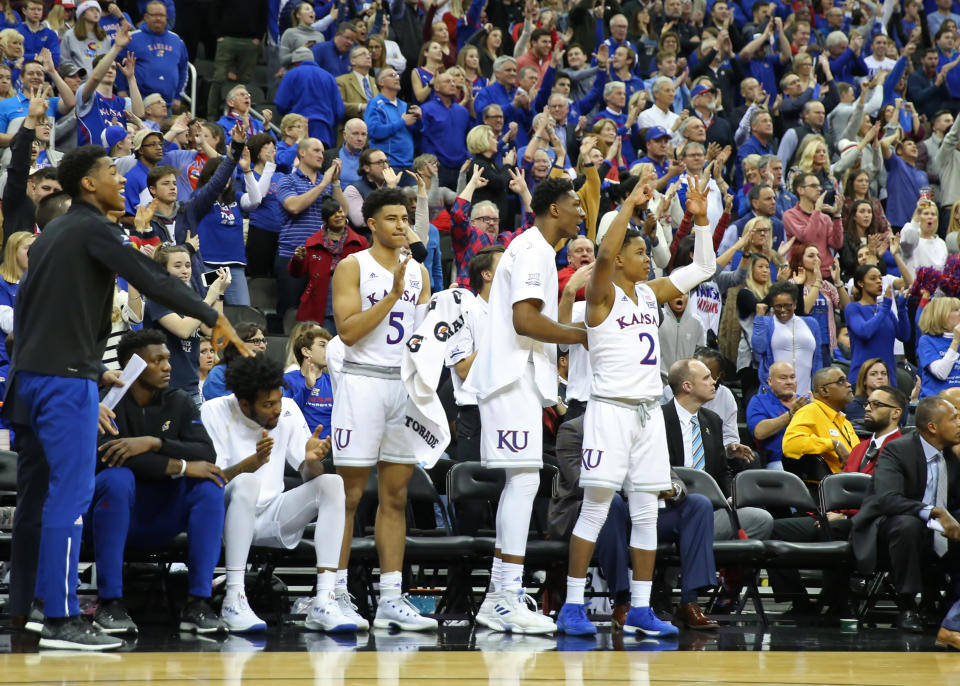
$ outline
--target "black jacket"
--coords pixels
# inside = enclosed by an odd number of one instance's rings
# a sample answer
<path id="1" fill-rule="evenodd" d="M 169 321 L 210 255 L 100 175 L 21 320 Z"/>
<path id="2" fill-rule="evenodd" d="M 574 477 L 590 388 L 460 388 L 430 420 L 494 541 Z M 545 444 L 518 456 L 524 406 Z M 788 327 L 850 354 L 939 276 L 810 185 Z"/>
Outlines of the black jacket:
<path id="1" fill-rule="evenodd" d="M 145 436 L 159 437 L 163 441 L 159 451 L 142 454 L 128 459 L 123 466 L 128 467 L 137 478 L 154 480 L 166 478 L 166 467 L 170 458 L 192 461 L 201 460 L 214 463 L 216 459 L 214 446 L 201 421 L 199 412 L 190 396 L 180 389 L 169 388 L 159 391 L 149 405 L 141 407 L 129 392 L 121 400 L 115 409 L 116 417 L 115 421 L 121 438 Z M 117 438 L 106 434 L 99 437 L 101 444 Z M 98 460 L 98 471 L 104 468 L 103 463 Z"/>
<path id="2" fill-rule="evenodd" d="M 875 471 L 868 488 L 867 495 L 859 512 L 853 519 L 851 539 L 858 568 L 862 573 L 872 573 L 876 565 L 878 532 L 881 523 L 888 516 L 906 515 L 915 516 L 924 508 L 923 497 L 926 486 L 927 472 L 926 461 L 918 432 L 914 432 L 885 444 L 877 459 Z M 952 511 L 960 508 L 960 463 L 948 449 L 945 454 L 948 477 L 948 497 L 947 508 Z"/>
<path id="3" fill-rule="evenodd" d="M 717 414 L 708 409 L 701 408 L 697 414 L 701 430 L 701 437 L 704 450 L 705 471 L 712 476 L 726 496 L 730 496 L 730 471 L 723 443 L 722 420 Z M 670 400 L 662 406 L 671 466 L 684 466 L 684 456 L 683 435 L 674 401 Z"/>
<path id="4" fill-rule="evenodd" d="M 158 263 L 125 244 L 122 230 L 88 203 L 75 198 L 68 212 L 52 221 L 30 248 L 30 265 L 17 292 L 13 355 L 6 400 L 12 399 L 16 372 L 25 371 L 60 377 L 99 379 L 101 360 L 111 328 L 115 274 L 121 276 L 148 297 L 182 315 L 194 317 L 211 327 L 217 322 L 218 313 L 203 302 L 197 293 L 167 272 Z"/>
<path id="5" fill-rule="evenodd" d="M 19 231 L 34 231 L 36 208 L 32 200 L 26 193 L 29 174 L 32 145 L 35 139 L 35 130 L 22 126 L 14 136 L 11 146 L 11 159 L 7 171 L 7 181 L 2 195 L 4 244 L 12 233 Z"/>

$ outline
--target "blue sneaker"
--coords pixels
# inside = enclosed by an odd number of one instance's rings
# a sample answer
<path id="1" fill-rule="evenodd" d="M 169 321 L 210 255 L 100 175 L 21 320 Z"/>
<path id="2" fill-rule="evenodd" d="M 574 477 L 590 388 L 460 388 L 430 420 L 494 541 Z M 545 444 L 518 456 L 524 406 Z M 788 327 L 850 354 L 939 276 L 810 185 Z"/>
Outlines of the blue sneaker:
<path id="1" fill-rule="evenodd" d="M 648 636 L 657 637 L 674 636 L 679 634 L 679 629 L 671 623 L 664 622 L 658 618 L 650 607 L 635 608 L 631 607 L 628 613 L 624 624 L 623 631 L 638 634 L 642 633 Z"/>
<path id="2" fill-rule="evenodd" d="M 597 631 L 596 627 L 587 618 L 583 604 L 565 603 L 561 608 L 557 618 L 557 628 L 558 632 L 575 636 L 589 636 L 596 635 Z"/>

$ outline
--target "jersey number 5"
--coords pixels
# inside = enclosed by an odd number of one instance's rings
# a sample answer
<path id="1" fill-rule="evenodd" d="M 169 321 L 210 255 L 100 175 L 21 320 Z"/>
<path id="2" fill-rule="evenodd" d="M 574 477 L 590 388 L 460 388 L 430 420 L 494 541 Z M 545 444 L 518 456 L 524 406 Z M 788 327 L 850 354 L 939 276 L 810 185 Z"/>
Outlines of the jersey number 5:
<path id="1" fill-rule="evenodd" d="M 641 344 L 645 343 L 649 346 L 644 356 L 640 361 L 640 364 L 647 365 L 657 365 L 658 363 L 656 356 L 654 354 L 656 342 L 651 334 L 644 332 L 639 334 L 639 339 Z"/>
<path id="2" fill-rule="evenodd" d="M 388 325 L 396 330 L 396 337 L 388 333 L 386 340 L 387 344 L 396 344 L 403 341 L 405 332 L 403 325 L 404 312 L 390 312 Z"/>

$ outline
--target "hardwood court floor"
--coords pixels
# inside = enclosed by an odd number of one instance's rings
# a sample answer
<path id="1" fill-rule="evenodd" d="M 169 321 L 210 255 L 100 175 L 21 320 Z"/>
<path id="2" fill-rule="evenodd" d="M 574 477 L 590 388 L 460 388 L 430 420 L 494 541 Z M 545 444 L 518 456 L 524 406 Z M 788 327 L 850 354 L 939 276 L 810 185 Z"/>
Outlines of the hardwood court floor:
<path id="1" fill-rule="evenodd" d="M 257 638 L 232 637 L 200 638 L 158 627 L 149 627 L 121 653 L 87 654 L 37 650 L 35 638 L 17 634 L 0 634 L 0 685 L 107 684 L 114 686 L 213 684 L 335 686 L 354 684 L 465 686 L 518 686 L 528 684 L 667 686 L 718 685 L 932 686 L 960 684 L 960 652 L 933 652 L 933 635 L 905 636 L 890 628 L 871 629 L 848 635 L 827 627 L 727 626 L 714 633 L 686 631 L 675 641 L 639 640 L 602 630 L 596 640 L 501 635 L 465 627 L 445 627 L 437 634 L 392 634 L 376 631 L 351 639 L 334 638 L 288 626 Z"/>

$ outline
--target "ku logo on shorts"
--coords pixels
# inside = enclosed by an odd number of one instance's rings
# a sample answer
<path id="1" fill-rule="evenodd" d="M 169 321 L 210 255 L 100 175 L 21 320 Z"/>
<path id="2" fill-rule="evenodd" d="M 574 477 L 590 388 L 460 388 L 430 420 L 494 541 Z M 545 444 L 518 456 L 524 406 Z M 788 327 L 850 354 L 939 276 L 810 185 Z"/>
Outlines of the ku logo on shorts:
<path id="1" fill-rule="evenodd" d="M 334 438 L 335 444 L 338 450 L 343 450 L 348 447 L 351 439 L 352 429 L 337 428 L 334 432 Z"/>
<path id="2" fill-rule="evenodd" d="M 589 470 L 597 468 L 600 464 L 603 454 L 603 450 L 589 449 L 583 449 L 581 452 L 581 459 L 583 470 Z"/>
<path id="3" fill-rule="evenodd" d="M 498 430 L 497 447 L 498 450 L 507 450 L 513 453 L 517 453 L 526 449 L 528 444 L 529 435 L 530 431 L 506 430 Z"/>

